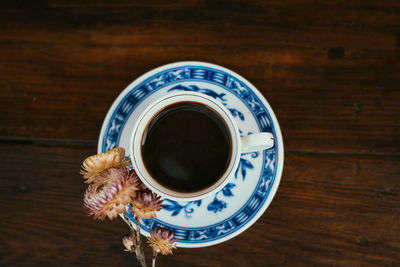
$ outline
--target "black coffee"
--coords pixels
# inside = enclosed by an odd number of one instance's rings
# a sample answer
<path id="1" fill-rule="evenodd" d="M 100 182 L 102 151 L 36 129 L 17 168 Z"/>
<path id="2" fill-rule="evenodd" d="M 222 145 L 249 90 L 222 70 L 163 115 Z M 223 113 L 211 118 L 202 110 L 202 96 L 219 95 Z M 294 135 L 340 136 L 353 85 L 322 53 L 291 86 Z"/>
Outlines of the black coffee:
<path id="1" fill-rule="evenodd" d="M 141 150 L 144 164 L 150 175 L 162 185 L 175 191 L 184 192 L 191 192 L 200 190 L 208 187 L 215 183 L 224 173 L 230 160 L 231 154 L 231 137 L 227 126 L 220 116 L 212 110 L 204 105 L 192 102 L 180 102 L 166 107 L 152 119 L 148 125 L 142 141 L 142 145 Z"/>

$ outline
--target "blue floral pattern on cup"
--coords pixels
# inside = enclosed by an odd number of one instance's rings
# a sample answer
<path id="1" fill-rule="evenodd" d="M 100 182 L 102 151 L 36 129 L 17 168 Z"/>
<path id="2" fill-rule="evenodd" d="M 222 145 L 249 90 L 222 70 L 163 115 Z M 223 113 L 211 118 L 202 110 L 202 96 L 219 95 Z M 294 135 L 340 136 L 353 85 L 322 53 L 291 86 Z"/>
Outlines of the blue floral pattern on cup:
<path id="1" fill-rule="evenodd" d="M 199 87 L 195 85 L 186 86 L 180 85 L 178 85 L 168 90 L 168 92 L 176 90 L 189 91 L 197 92 L 206 94 L 207 95 L 221 101 L 226 108 L 230 111 L 233 117 L 239 117 L 243 122 L 245 119 L 243 113 L 236 109 L 227 107 L 226 99 L 225 98 L 226 94 L 224 93 L 219 94 L 214 91 L 210 89 L 200 88 Z"/>

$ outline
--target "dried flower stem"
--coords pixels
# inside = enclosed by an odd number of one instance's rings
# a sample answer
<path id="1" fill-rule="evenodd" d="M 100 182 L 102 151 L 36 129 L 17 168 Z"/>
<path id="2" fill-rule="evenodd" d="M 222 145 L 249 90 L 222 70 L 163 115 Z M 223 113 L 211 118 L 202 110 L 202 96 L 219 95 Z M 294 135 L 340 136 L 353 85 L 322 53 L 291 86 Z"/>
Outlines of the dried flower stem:
<path id="1" fill-rule="evenodd" d="M 152 267 L 155 267 L 156 259 L 158 253 L 154 251 L 152 261 Z"/>
<path id="2" fill-rule="evenodd" d="M 140 245 L 141 247 L 141 243 L 140 228 L 140 219 L 139 217 L 135 217 L 136 225 L 136 241 L 139 247 Z"/>
<path id="3" fill-rule="evenodd" d="M 123 215 L 132 233 L 132 237 L 133 235 L 135 242 L 136 240 L 136 233 L 135 229 L 132 225 L 132 223 L 128 216 L 127 216 L 125 212 L 124 211 Z"/>
<path id="4" fill-rule="evenodd" d="M 147 266 L 146 263 L 143 249 L 141 240 L 140 229 L 140 217 L 135 217 L 136 223 L 136 255 L 138 260 L 142 266 L 142 267 L 146 267 Z"/>
<path id="5" fill-rule="evenodd" d="M 142 267 L 147 267 L 145 259 L 144 252 L 142 246 L 140 234 L 140 218 L 135 217 L 136 223 L 136 231 L 135 228 L 133 226 L 131 221 L 128 216 L 124 213 L 123 214 L 123 215 L 126 220 L 127 221 L 132 233 L 133 240 L 135 241 L 135 250 L 131 252 L 135 252 L 137 258 Z"/>

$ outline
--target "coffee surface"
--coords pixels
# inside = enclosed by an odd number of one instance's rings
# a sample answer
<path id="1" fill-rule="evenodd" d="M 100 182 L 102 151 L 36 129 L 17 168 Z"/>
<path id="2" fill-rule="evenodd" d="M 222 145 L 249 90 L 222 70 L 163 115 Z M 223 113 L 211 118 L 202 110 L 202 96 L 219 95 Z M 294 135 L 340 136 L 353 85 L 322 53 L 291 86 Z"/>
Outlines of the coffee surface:
<path id="1" fill-rule="evenodd" d="M 141 151 L 145 167 L 153 178 L 166 187 L 175 191 L 184 192 L 191 192 L 200 190 L 208 187 L 215 183 L 224 173 L 229 163 L 231 155 L 231 137 L 227 126 L 220 116 L 211 109 L 202 104 L 191 102 L 180 102 L 166 107 L 151 120 L 143 137 Z"/>

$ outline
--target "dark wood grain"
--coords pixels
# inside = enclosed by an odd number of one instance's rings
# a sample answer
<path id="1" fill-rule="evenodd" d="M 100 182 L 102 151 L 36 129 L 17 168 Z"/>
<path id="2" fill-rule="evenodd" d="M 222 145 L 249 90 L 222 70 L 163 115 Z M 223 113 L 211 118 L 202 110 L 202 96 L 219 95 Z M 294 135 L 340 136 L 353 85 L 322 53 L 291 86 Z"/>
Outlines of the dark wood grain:
<path id="1" fill-rule="evenodd" d="M 400 200 L 399 159 L 390 157 L 377 159 L 361 157 L 298 155 L 287 155 L 285 168 L 280 187 L 275 199 L 267 211 L 251 228 L 232 240 L 212 247 L 197 249 L 178 249 L 173 256 L 159 258 L 159 266 L 265 266 L 269 265 L 308 266 L 322 265 L 395 266 L 400 262 Z M 121 239 L 129 230 L 120 219 L 112 221 L 94 221 L 83 213 L 82 204 L 84 185 L 78 172 L 80 161 L 95 151 L 91 148 L 49 147 L 34 145 L 4 145 L 0 145 L 0 155 L 3 160 L 1 183 L 0 194 L 0 208 L 3 214 L 0 223 L 0 265 L 74 265 L 135 266 L 135 258 L 123 251 Z"/>
<path id="2" fill-rule="evenodd" d="M 23 2 L 9 1 L 0 10 L 0 96 L 3 115 L 0 119 L 0 133 L 3 138 L 77 139 L 91 142 L 97 139 L 102 121 L 113 100 L 132 81 L 145 72 L 160 65 L 181 60 L 196 60 L 212 62 L 228 67 L 244 76 L 258 87 L 275 110 L 281 124 L 287 150 L 294 151 L 335 153 L 388 154 L 398 155 L 400 150 L 399 106 L 400 92 L 398 85 L 400 78 L 399 60 L 400 6 L 398 1 L 385 1 L 358 2 L 295 1 L 272 3 L 261 1 L 187 1 L 167 4 L 161 1 L 153 5 L 125 1 L 109 3 L 48 1 L 27 5 Z"/>
<path id="3" fill-rule="evenodd" d="M 121 239 L 129 230 L 120 219 L 112 221 L 94 221 L 83 213 L 82 200 L 85 187 L 78 172 L 82 159 L 96 152 L 96 143 L 102 122 L 113 101 L 130 82 L 151 69 L 174 61 L 195 60 L 220 64 L 244 76 L 260 90 L 274 109 L 282 129 L 286 153 L 282 181 L 275 198 L 265 214 L 250 228 L 236 238 L 215 246 L 196 249 L 178 249 L 174 256 L 158 257 L 159 266 L 400 266 L 400 9 L 400 1 L 318 1 L 312 0 L 268 1 L 124 1 L 0 0 L 0 153 L 1 163 L 0 186 L 0 266 L 138 266 L 134 257 L 123 251 Z"/>

